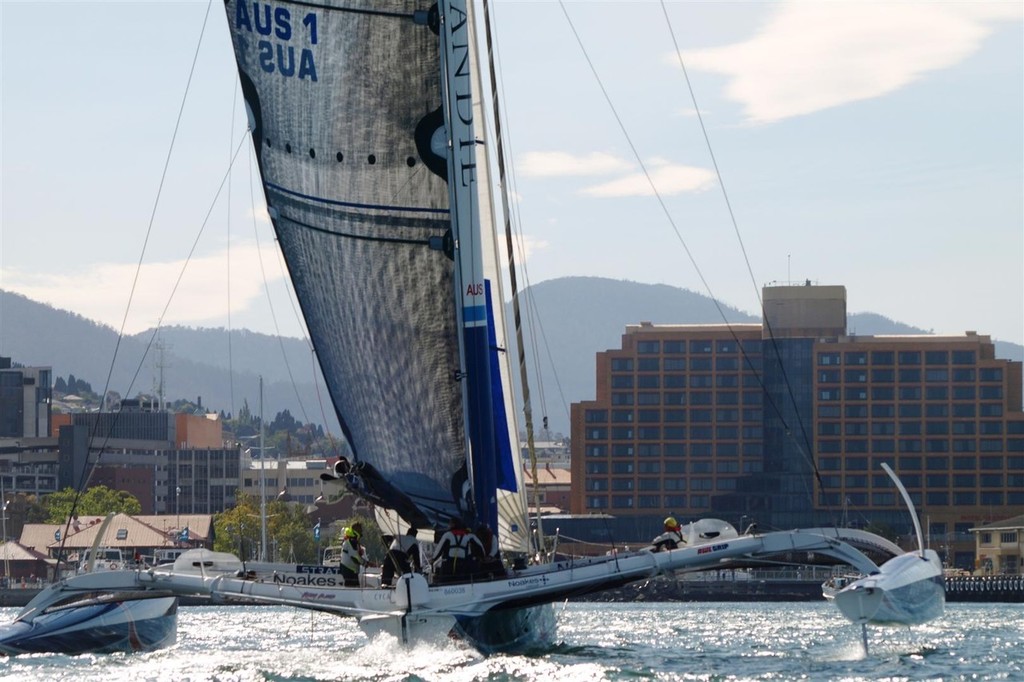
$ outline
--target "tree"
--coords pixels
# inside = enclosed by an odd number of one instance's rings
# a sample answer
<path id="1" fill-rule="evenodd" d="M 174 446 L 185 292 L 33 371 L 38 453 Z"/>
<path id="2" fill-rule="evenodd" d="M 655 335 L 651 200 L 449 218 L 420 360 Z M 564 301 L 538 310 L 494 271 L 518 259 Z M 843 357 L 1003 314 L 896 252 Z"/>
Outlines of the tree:
<path id="1" fill-rule="evenodd" d="M 276 547 L 276 559 L 299 563 L 309 563 L 316 562 L 317 554 L 313 536 L 313 525 L 305 512 L 303 505 L 274 500 L 268 507 L 268 536 Z"/>
<path id="2" fill-rule="evenodd" d="M 277 413 L 273 421 L 270 423 L 268 428 L 271 433 L 276 433 L 282 431 L 295 432 L 299 425 L 288 409 L 282 411 Z"/>
<path id="3" fill-rule="evenodd" d="M 258 500 L 255 496 L 237 491 L 235 506 L 214 516 L 214 531 L 215 535 L 214 550 L 232 553 L 245 560 L 254 558 L 257 554 L 260 541 L 260 522 Z"/>
<path id="4" fill-rule="evenodd" d="M 122 513 L 130 515 L 141 514 L 141 503 L 132 495 L 124 491 L 117 491 L 101 485 L 88 488 L 80 497 L 75 489 L 69 488 L 50 494 L 43 498 L 43 508 L 47 511 L 47 523 L 64 523 L 72 514 L 72 508 L 76 515 L 105 515 L 111 513 Z M 76 496 L 79 502 L 75 506 Z"/>
<path id="5" fill-rule="evenodd" d="M 54 382 L 53 391 L 64 394 L 69 392 L 68 389 L 67 384 L 63 377 L 58 376 Z"/>
<path id="6" fill-rule="evenodd" d="M 306 515 L 303 505 L 274 500 L 267 505 L 267 529 L 269 550 L 277 549 L 274 558 L 268 550 L 268 558 L 298 563 L 311 563 L 317 560 L 313 531 L 314 522 Z M 236 506 L 214 517 L 215 537 L 214 550 L 234 553 L 247 561 L 258 557 L 261 534 L 259 500 L 257 496 L 249 495 L 239 491 L 236 496 Z"/>

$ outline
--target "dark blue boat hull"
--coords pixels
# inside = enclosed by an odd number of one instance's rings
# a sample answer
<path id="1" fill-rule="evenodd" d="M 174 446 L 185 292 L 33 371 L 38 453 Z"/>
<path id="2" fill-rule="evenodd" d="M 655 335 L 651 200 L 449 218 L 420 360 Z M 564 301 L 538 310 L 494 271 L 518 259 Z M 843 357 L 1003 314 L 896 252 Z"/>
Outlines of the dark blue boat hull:
<path id="1" fill-rule="evenodd" d="M 30 619 L 19 620 L 0 627 L 0 652 L 11 655 L 25 653 L 61 653 L 71 655 L 87 653 L 144 652 L 168 646 L 176 641 L 178 599 L 172 595 L 119 601 L 104 601 L 92 600 L 35 615 Z"/>

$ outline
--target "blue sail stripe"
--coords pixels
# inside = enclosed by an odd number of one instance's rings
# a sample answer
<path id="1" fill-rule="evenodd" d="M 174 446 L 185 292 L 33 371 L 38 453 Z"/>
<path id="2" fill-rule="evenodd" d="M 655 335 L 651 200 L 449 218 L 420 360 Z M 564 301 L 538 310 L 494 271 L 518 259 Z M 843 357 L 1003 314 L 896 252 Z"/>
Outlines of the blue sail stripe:
<path id="1" fill-rule="evenodd" d="M 288 195 L 328 205 L 375 210 L 439 214 L 437 215 L 448 215 L 450 209 L 418 207 L 395 206 L 367 204 L 328 199 L 309 195 L 289 189 L 273 183 L 267 182 L 266 187 Z"/>
<path id="2" fill-rule="evenodd" d="M 466 326 L 476 326 L 487 322 L 487 311 L 485 306 L 481 305 L 466 307 L 463 310 L 463 318 Z"/>

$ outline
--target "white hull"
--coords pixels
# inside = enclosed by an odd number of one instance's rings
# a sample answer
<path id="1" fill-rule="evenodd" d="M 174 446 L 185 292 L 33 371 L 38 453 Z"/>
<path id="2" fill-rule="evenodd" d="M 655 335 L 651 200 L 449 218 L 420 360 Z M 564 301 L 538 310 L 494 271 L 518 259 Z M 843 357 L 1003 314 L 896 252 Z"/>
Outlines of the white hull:
<path id="1" fill-rule="evenodd" d="M 934 550 L 925 550 L 924 556 L 917 552 L 900 555 L 883 564 L 878 573 L 860 579 L 835 593 L 834 600 L 841 612 L 851 621 L 857 623 L 914 625 L 928 622 L 944 613 L 945 593 L 941 562 Z"/>
<path id="2" fill-rule="evenodd" d="M 554 626 L 552 603 L 624 585 L 667 572 L 709 570 L 770 555 L 809 552 L 831 556 L 863 573 L 879 573 L 877 566 L 844 540 L 876 546 L 882 539 L 862 533 L 845 536 L 835 529 L 814 529 L 742 536 L 725 535 L 671 551 L 653 552 L 645 550 L 531 566 L 498 580 L 432 585 L 420 573 L 400 576 L 396 588 L 344 587 L 335 567 L 293 566 L 290 570 L 255 576 L 242 570 L 242 564 L 235 556 L 198 549 L 185 553 L 172 565 L 141 571 L 118 571 L 72 577 L 44 592 L 42 602 L 54 603 L 72 594 L 116 593 L 127 590 L 156 591 L 178 595 L 209 595 L 216 601 L 242 600 L 328 612 L 356 618 L 368 634 L 386 632 L 404 642 L 444 639 L 454 633 L 484 652 L 528 649 L 553 642 Z"/>

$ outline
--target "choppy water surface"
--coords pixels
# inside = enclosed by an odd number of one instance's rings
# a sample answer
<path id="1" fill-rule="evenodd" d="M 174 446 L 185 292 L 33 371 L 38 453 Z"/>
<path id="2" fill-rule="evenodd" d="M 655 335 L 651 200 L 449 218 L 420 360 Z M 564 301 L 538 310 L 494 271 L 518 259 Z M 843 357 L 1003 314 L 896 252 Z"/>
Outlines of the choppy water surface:
<path id="1" fill-rule="evenodd" d="M 558 645 L 529 655 L 484 657 L 456 642 L 443 646 L 399 647 L 387 636 L 369 640 L 351 620 L 277 607 L 197 607 L 180 609 L 177 646 L 151 654 L 89 656 L 29 655 L 0 660 L 0 680 L 216 680 L 233 681 L 378 680 L 382 681 L 491 680 L 833 680 L 1024 680 L 1024 606 L 1003 604 L 948 604 L 946 615 L 926 627 L 869 629 L 870 655 L 863 655 L 858 627 L 848 624 L 827 602 L 754 604 L 722 603 L 569 604 L 558 612 Z M 17 609 L 0 609 L 0 619 L 9 621 Z"/>

